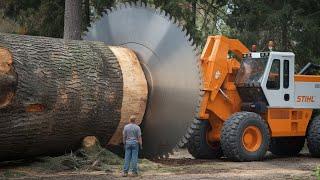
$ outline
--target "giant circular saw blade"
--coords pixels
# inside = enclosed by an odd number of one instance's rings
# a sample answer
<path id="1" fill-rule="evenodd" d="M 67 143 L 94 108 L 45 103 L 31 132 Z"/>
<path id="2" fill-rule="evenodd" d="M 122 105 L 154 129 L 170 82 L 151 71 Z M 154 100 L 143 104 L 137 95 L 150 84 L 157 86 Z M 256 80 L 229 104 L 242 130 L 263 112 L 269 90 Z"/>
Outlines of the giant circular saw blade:
<path id="1" fill-rule="evenodd" d="M 137 55 L 141 63 L 147 79 L 149 90 L 148 104 L 142 125 L 144 152 L 143 150 L 143 154 L 150 157 L 162 156 L 168 154 L 177 144 L 180 141 L 186 142 L 185 136 L 196 114 L 199 98 L 200 86 L 201 82 L 197 63 L 198 61 L 198 55 L 192 42 L 186 32 L 176 21 L 160 9 L 156 9 L 142 3 L 137 3 L 131 4 L 127 3 L 121 4 L 109 10 L 98 20 L 91 24 L 89 31 L 85 34 L 84 39 L 89 40 L 102 41 L 109 45 L 122 46 L 132 49 Z"/>

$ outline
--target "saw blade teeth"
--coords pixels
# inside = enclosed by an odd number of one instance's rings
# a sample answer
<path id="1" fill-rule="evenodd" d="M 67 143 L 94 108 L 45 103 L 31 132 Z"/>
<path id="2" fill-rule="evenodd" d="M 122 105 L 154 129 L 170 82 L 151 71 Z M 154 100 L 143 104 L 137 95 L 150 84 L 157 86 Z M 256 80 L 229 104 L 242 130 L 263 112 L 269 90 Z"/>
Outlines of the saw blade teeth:
<path id="1" fill-rule="evenodd" d="M 176 24 L 177 20 L 178 19 L 173 16 L 171 16 L 171 19 L 174 24 Z"/>
<path id="2" fill-rule="evenodd" d="M 185 138 L 186 140 L 190 139 L 191 136 L 189 135 L 193 133 L 194 132 L 189 132 L 189 131 L 188 129 L 186 135 L 185 133 Z"/>
<path id="3" fill-rule="evenodd" d="M 180 140 L 177 145 L 179 147 L 177 148 L 182 148 L 185 144 Z"/>
<path id="4" fill-rule="evenodd" d="M 108 8 L 104 9 L 103 9 L 101 13 L 101 17 L 107 14 L 107 12 Z"/>
<path id="5" fill-rule="evenodd" d="M 195 45 L 194 44 L 194 38 L 193 40 L 192 36 L 190 32 L 187 32 L 188 35 L 187 36 L 188 40 L 191 42 L 191 46 Z"/>
<path id="6" fill-rule="evenodd" d="M 181 25 L 179 21 L 178 29 L 179 27 L 180 31 L 184 33 L 184 29 L 182 25 Z"/>
<path id="7" fill-rule="evenodd" d="M 201 90 L 200 92 L 200 96 L 203 96 L 205 93 L 206 92 Z"/>
<path id="8" fill-rule="evenodd" d="M 162 10 L 160 14 L 160 15 L 168 21 L 170 22 L 170 17 L 166 15 L 166 12 Z"/>
<path id="9" fill-rule="evenodd" d="M 129 2 L 125 2 L 124 4 L 126 8 L 129 8 L 130 7 L 130 3 Z"/>
<path id="10" fill-rule="evenodd" d="M 132 2 L 132 6 L 138 6 L 140 2 L 139 0 L 138 1 L 134 1 Z"/>
<path id="11" fill-rule="evenodd" d="M 189 41 L 194 51 L 193 45 L 194 46 L 195 43 L 193 37 L 192 39 L 191 34 L 189 34 L 190 38 L 189 37 Z"/>
<path id="12" fill-rule="evenodd" d="M 183 28 L 182 32 L 187 35 L 187 31 L 185 27 L 182 26 L 182 30 Z"/>
<path id="13" fill-rule="evenodd" d="M 192 44 L 194 52 L 196 52 L 196 56 L 198 56 L 197 49 L 197 47 L 194 40 L 193 42 L 193 46 Z"/>
<path id="14" fill-rule="evenodd" d="M 185 26 L 181 25 L 182 30 L 186 35 L 186 30 Z"/>
<path id="15" fill-rule="evenodd" d="M 200 60 L 201 52 L 199 49 L 199 48 L 195 43 L 194 46 L 194 51 L 197 59 L 197 63 L 201 62 L 198 60 Z"/>
<path id="16" fill-rule="evenodd" d="M 172 16 L 172 18 L 171 18 L 173 23 L 176 24 L 177 20 L 176 18 Z"/>
<path id="17" fill-rule="evenodd" d="M 165 12 L 165 16 L 167 16 L 171 21 L 171 16 L 167 11 L 163 11 Z"/>
<path id="18" fill-rule="evenodd" d="M 183 136 L 182 141 L 182 142 L 186 144 L 188 141 L 185 136 L 184 138 Z"/>
<path id="19" fill-rule="evenodd" d="M 160 15 L 162 10 L 158 7 L 155 11 L 156 14 Z"/>
<path id="20" fill-rule="evenodd" d="M 194 118 L 193 120 L 193 124 L 196 126 L 200 124 L 200 121 L 198 119 Z"/>
<path id="21" fill-rule="evenodd" d="M 118 10 L 117 9 L 117 8 L 118 7 L 115 6 L 111 7 L 111 12 L 114 11 Z"/>
<path id="22" fill-rule="evenodd" d="M 194 132 L 192 128 L 190 127 L 192 126 L 190 126 L 187 131 L 188 132 L 192 134 Z M 187 138 L 189 138 L 188 136 Z"/>
<path id="23" fill-rule="evenodd" d="M 141 2 L 141 6 L 143 7 L 147 7 L 147 6 L 145 2 Z"/>
<path id="24" fill-rule="evenodd" d="M 104 11 L 105 15 L 107 15 L 111 13 L 111 9 L 106 9 L 105 13 Z"/>
<path id="25" fill-rule="evenodd" d="M 148 8 L 152 8 L 150 3 L 146 2 L 145 3 L 145 7 Z"/>
<path id="26" fill-rule="evenodd" d="M 142 3 L 144 3 L 140 0 L 139 0 L 135 2 L 136 6 L 139 7 L 144 7 Z"/>
<path id="27" fill-rule="evenodd" d="M 180 26 L 179 21 L 176 21 L 175 24 L 178 28 Z"/>
<path id="28" fill-rule="evenodd" d="M 149 3 L 149 7 L 153 9 L 156 9 L 156 6 L 153 4 L 150 5 Z"/>
<path id="29" fill-rule="evenodd" d="M 198 46 L 197 46 L 195 51 L 197 55 L 197 57 L 198 55 L 200 59 L 200 57 L 202 52 L 201 51 L 200 47 Z"/>
<path id="30" fill-rule="evenodd" d="M 186 37 L 190 43 L 190 41 L 191 37 L 189 33 L 187 31 L 186 33 Z M 191 45 L 193 44 L 192 42 Z"/>
<path id="31" fill-rule="evenodd" d="M 116 11 L 117 9 L 121 9 L 125 6 L 124 5 L 123 3 L 120 3 L 116 4 L 115 8 L 116 6 Z"/>
<path id="32" fill-rule="evenodd" d="M 193 129 L 195 129 L 197 126 L 196 125 L 192 123 L 190 127 Z"/>
<path id="33" fill-rule="evenodd" d="M 166 14 L 166 12 L 162 10 L 159 11 L 161 11 L 160 14 L 161 16 L 166 17 L 167 17 Z"/>

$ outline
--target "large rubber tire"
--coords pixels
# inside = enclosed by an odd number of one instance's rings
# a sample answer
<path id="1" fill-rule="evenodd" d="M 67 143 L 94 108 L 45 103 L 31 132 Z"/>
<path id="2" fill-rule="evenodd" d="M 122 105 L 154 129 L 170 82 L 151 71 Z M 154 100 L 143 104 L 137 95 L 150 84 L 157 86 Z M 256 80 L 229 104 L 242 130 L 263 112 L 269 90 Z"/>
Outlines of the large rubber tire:
<path id="1" fill-rule="evenodd" d="M 314 157 L 320 157 L 320 116 L 315 116 L 317 117 L 313 118 L 308 127 L 307 134 L 307 144 L 310 154 Z"/>
<path id="2" fill-rule="evenodd" d="M 228 120 L 224 122 L 222 129 L 221 138 L 221 145 L 223 153 L 228 159 L 235 161 L 252 161 L 263 160 L 264 157 L 269 147 L 270 139 L 270 135 L 268 126 L 264 120 L 258 114 L 251 112 L 237 112 L 231 116 Z M 245 147 L 243 140 L 243 135 L 245 131 L 249 127 L 253 127 L 257 129 L 260 133 L 261 137 L 261 142 L 258 147 L 256 151 L 248 151 Z"/>
<path id="3" fill-rule="evenodd" d="M 188 152 L 195 158 L 198 159 L 211 159 L 218 158 L 222 156 L 222 152 L 221 148 L 220 143 L 218 143 L 214 145 L 209 146 L 206 139 L 207 135 L 206 137 L 207 130 L 211 127 L 208 121 L 204 121 L 196 120 L 200 122 L 194 124 L 193 131 L 194 131 L 192 136 L 191 136 L 187 145 Z"/>
<path id="4" fill-rule="evenodd" d="M 271 141 L 269 151 L 273 153 L 274 155 L 283 156 L 294 156 L 298 155 L 304 146 L 305 141 L 305 137 L 287 137 L 283 138 L 272 138 Z"/>

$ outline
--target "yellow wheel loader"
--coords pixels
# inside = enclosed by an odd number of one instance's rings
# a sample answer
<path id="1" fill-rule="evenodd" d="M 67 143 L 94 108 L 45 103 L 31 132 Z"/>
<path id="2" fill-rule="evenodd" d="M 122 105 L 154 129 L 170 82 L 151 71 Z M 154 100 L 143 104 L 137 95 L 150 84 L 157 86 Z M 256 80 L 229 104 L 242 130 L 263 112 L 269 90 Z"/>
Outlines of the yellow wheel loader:
<path id="1" fill-rule="evenodd" d="M 290 156 L 299 154 L 304 145 L 306 138 L 310 152 L 313 156 L 320 156 L 319 141 L 319 116 L 311 120 L 313 109 L 320 109 L 320 76 L 310 75 L 305 75 L 309 68 L 305 68 L 299 75 L 294 73 L 295 62 L 294 54 L 290 52 L 251 52 L 237 40 L 227 38 L 223 36 L 210 36 L 200 58 L 203 75 L 203 94 L 198 115 L 199 122 L 195 132 L 202 133 L 191 137 L 188 147 L 189 152 L 197 158 L 212 158 L 223 155 L 235 161 L 243 161 L 262 160 L 268 150 L 277 155 L 285 155 Z M 227 58 L 230 53 L 234 54 L 235 58 Z M 200 141 L 196 136 L 201 136 Z"/>

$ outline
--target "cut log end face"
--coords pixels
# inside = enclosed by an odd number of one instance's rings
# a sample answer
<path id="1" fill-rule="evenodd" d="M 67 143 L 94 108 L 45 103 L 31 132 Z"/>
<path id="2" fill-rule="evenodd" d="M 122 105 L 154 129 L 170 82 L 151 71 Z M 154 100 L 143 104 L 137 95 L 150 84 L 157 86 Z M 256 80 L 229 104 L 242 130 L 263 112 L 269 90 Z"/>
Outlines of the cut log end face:
<path id="1" fill-rule="evenodd" d="M 17 83 L 17 76 L 12 65 L 13 61 L 13 58 L 11 53 L 8 49 L 0 47 L 0 108 L 1 108 L 5 107 L 11 103 L 14 97 L 16 89 Z"/>
<path id="2" fill-rule="evenodd" d="M 109 47 L 116 57 L 120 65 L 122 73 L 123 81 L 123 97 L 121 111 L 121 118 L 118 126 L 115 132 L 112 137 L 108 143 L 108 145 L 118 145 L 122 143 L 122 131 L 125 125 L 129 123 L 130 116 L 135 115 L 137 124 L 141 124 L 143 118 L 147 103 L 148 91 L 148 87 L 147 83 L 146 78 L 143 71 L 138 59 L 136 55 L 132 50 L 122 47 L 111 46 Z"/>

